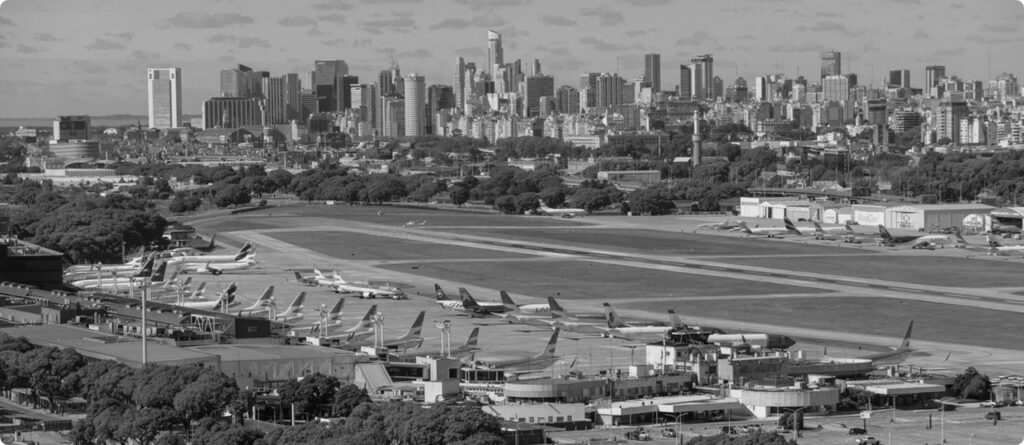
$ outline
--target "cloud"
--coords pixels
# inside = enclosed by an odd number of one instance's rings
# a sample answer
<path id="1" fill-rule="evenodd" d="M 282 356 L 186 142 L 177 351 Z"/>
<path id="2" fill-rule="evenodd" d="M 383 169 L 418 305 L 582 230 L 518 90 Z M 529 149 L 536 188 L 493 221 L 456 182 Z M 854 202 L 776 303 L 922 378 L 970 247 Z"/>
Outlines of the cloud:
<path id="1" fill-rule="evenodd" d="M 457 49 L 453 52 L 459 56 L 464 57 L 468 59 L 475 58 L 481 58 L 486 57 L 486 53 L 483 48 L 477 47 L 469 47 Z"/>
<path id="2" fill-rule="evenodd" d="M 825 47 L 818 41 L 804 39 L 794 40 L 789 40 L 789 41 L 769 47 L 769 51 L 776 52 L 821 52 L 825 50 Z"/>
<path id="3" fill-rule="evenodd" d="M 1020 42 L 1020 38 L 989 37 L 976 34 L 973 34 L 966 37 L 965 40 L 978 43 L 987 45 L 992 44 L 996 44 L 1013 43 Z"/>
<path id="4" fill-rule="evenodd" d="M 1004 23 L 1005 24 L 991 25 L 986 27 L 987 30 L 997 32 L 1004 32 L 1011 33 L 1019 31 L 1020 29 L 1019 25 Z"/>
<path id="5" fill-rule="evenodd" d="M 384 28 L 390 32 L 407 33 L 416 28 L 416 24 L 413 19 L 405 15 L 401 15 L 390 19 L 382 18 L 373 19 L 359 22 L 365 31 L 376 34 L 382 33 Z"/>
<path id="6" fill-rule="evenodd" d="M 168 19 L 164 22 L 164 26 L 189 29 L 211 29 L 222 28 L 237 25 L 242 25 L 254 23 L 254 19 L 248 16 L 236 13 L 215 13 L 211 14 L 205 12 L 195 11 L 193 12 L 182 12 Z"/>
<path id="7" fill-rule="evenodd" d="M 949 57 L 960 56 L 966 52 L 965 48 L 944 48 L 936 50 L 931 54 L 937 57 Z"/>
<path id="8" fill-rule="evenodd" d="M 422 58 L 428 58 L 432 57 L 432 53 L 429 50 L 420 48 L 415 50 L 400 52 L 394 55 L 397 57 Z"/>
<path id="9" fill-rule="evenodd" d="M 0 34 L 0 48 L 5 48 L 9 46 L 9 45 L 7 42 L 6 36 Z"/>
<path id="10" fill-rule="evenodd" d="M 613 26 L 624 22 L 624 17 L 622 13 L 615 11 L 611 11 L 596 7 L 589 8 L 584 8 L 580 13 L 581 16 L 598 18 L 600 24 L 606 26 Z"/>
<path id="11" fill-rule="evenodd" d="M 160 58 L 160 54 L 155 52 L 146 51 L 140 50 L 136 50 L 131 53 L 133 57 L 138 60 L 149 61 L 154 61 Z"/>
<path id="12" fill-rule="evenodd" d="M 874 52 L 878 52 L 882 50 L 873 42 L 866 42 L 862 47 L 862 51 L 870 53 Z"/>
<path id="13" fill-rule="evenodd" d="M 0 16 L 0 26 L 10 26 L 14 24 L 11 20 L 4 17 Z"/>
<path id="14" fill-rule="evenodd" d="M 345 45 L 347 40 L 343 38 L 335 38 L 337 39 L 323 40 L 322 39 L 321 43 L 326 46 L 343 46 Z"/>
<path id="15" fill-rule="evenodd" d="M 25 54 L 37 53 L 44 52 L 48 52 L 47 48 L 41 47 L 35 47 L 22 44 L 18 44 L 17 47 L 17 52 Z"/>
<path id="16" fill-rule="evenodd" d="M 804 32 L 808 31 L 817 32 L 837 32 L 849 35 L 855 35 L 855 33 L 848 28 L 845 24 L 831 20 L 825 20 L 818 22 L 811 26 L 803 25 L 796 28 L 799 31 Z"/>
<path id="17" fill-rule="evenodd" d="M 347 10 L 351 8 L 350 4 L 344 1 L 340 0 L 329 0 L 328 2 L 322 3 L 313 4 L 312 7 L 319 10 Z"/>
<path id="18" fill-rule="evenodd" d="M 622 51 L 626 49 L 626 47 L 602 41 L 593 37 L 586 37 L 579 40 L 580 43 L 590 46 L 600 51 Z"/>
<path id="19" fill-rule="evenodd" d="M 541 17 L 541 21 L 543 24 L 557 26 L 572 26 L 577 24 L 577 22 L 573 20 L 560 16 L 549 15 L 545 15 Z"/>
<path id="20" fill-rule="evenodd" d="M 915 39 L 929 39 L 929 35 L 926 31 L 919 29 L 913 34 L 912 38 Z"/>
<path id="21" fill-rule="evenodd" d="M 475 11 L 483 9 L 486 10 L 491 10 L 504 7 L 515 7 L 525 5 L 531 2 L 529 0 L 454 0 L 456 4 L 460 4 L 466 6 Z"/>
<path id="22" fill-rule="evenodd" d="M 241 48 L 248 48 L 255 47 L 265 49 L 270 48 L 270 43 L 257 37 L 243 37 L 221 34 L 217 34 L 207 39 L 208 43 L 230 43 L 236 45 Z"/>
<path id="23" fill-rule="evenodd" d="M 312 25 L 316 25 L 316 21 L 310 17 L 302 16 L 290 16 L 282 18 L 278 22 L 278 24 L 288 27 L 307 26 Z"/>
<path id="24" fill-rule="evenodd" d="M 708 32 L 702 30 L 691 33 L 689 36 L 685 36 L 678 39 L 675 44 L 677 46 L 699 46 L 708 44 L 712 40 Z"/>
<path id="25" fill-rule="evenodd" d="M 56 37 L 49 33 L 37 33 L 34 35 L 34 39 L 38 41 L 49 42 L 53 42 L 58 40 Z"/>
<path id="26" fill-rule="evenodd" d="M 316 20 L 329 22 L 339 24 L 344 24 L 347 20 L 346 16 L 340 14 L 335 13 L 322 16 L 318 16 Z"/>
<path id="27" fill-rule="evenodd" d="M 836 18 L 841 17 L 841 14 L 837 13 L 829 12 L 817 12 L 814 17 L 825 18 Z"/>
<path id="28" fill-rule="evenodd" d="M 468 20 L 452 17 L 454 18 L 449 18 L 428 27 L 432 30 L 447 29 L 454 29 L 459 30 L 467 28 L 472 24 Z"/>
<path id="29" fill-rule="evenodd" d="M 544 67 L 546 71 L 557 72 L 578 72 L 584 69 L 585 65 L 586 65 L 584 61 L 575 57 L 570 55 L 571 56 L 558 57 L 551 60 L 544 60 Z"/>
<path id="30" fill-rule="evenodd" d="M 192 46 L 181 42 L 177 42 L 172 46 L 176 49 L 183 51 L 190 51 L 192 50 Z"/>
<path id="31" fill-rule="evenodd" d="M 626 32 L 626 35 L 631 37 L 642 36 L 646 35 L 654 31 L 655 31 L 652 27 L 651 29 L 647 29 L 631 30 Z"/>
<path id="32" fill-rule="evenodd" d="M 76 67 L 87 74 L 98 74 L 107 72 L 107 69 L 103 66 L 99 64 L 89 61 L 81 60 L 77 60 L 72 62 Z"/>
<path id="33" fill-rule="evenodd" d="M 221 63 L 232 64 L 236 63 L 238 59 L 231 55 L 222 55 L 217 58 L 217 61 Z"/>
<path id="34" fill-rule="evenodd" d="M 667 5 L 669 2 L 669 0 L 625 0 L 625 2 L 639 7 L 656 6 Z"/>
<path id="35" fill-rule="evenodd" d="M 119 42 L 111 40 L 100 38 L 96 38 L 94 42 L 87 47 L 88 49 L 105 50 L 115 50 L 124 49 L 125 45 Z"/>
<path id="36" fill-rule="evenodd" d="M 105 35 L 116 39 L 121 41 L 125 43 L 131 42 L 135 36 L 135 32 L 123 32 L 121 33 L 106 33 Z"/>

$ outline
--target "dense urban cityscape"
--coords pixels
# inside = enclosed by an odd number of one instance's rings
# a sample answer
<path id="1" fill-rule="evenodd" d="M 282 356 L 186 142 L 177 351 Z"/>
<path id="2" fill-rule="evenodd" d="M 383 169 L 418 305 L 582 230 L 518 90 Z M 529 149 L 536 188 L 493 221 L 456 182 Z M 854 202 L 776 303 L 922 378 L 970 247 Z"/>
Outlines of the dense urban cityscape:
<path id="1" fill-rule="evenodd" d="M 798 0 L 720 5 L 651 0 L 598 3 L 465 0 L 326 0 L 297 5 L 247 1 L 155 6 L 133 0 L 105 3 L 7 1 L 0 9 L 0 54 L 10 57 L 0 92 L 0 302 L 0 444 L 617 444 L 1018 444 L 1024 436 L 1024 353 L 1018 328 L 1024 308 L 1024 91 L 1015 54 L 1024 32 L 1011 24 L 1024 9 L 943 0 L 926 8 L 914 0 L 872 0 L 862 5 L 807 5 Z"/>

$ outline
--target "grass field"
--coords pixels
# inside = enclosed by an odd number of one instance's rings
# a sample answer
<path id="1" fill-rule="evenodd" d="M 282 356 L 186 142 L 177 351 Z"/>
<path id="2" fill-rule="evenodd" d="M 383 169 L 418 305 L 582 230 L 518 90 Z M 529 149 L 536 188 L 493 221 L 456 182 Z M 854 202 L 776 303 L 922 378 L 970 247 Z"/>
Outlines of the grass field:
<path id="1" fill-rule="evenodd" d="M 745 239 L 737 237 L 662 231 L 657 230 L 542 228 L 526 230 L 499 228 L 494 229 L 474 228 L 464 232 L 479 235 L 491 234 L 500 238 L 539 242 L 556 241 L 561 244 L 592 248 L 613 248 L 620 251 L 668 255 L 676 254 L 689 256 L 708 255 L 770 255 L 829 254 L 850 253 L 849 249 L 826 246 L 800 244 L 777 240 L 755 239 Z M 866 253 L 859 250 L 855 253 Z"/>
<path id="2" fill-rule="evenodd" d="M 342 205 L 327 206 L 323 205 L 291 205 L 279 207 L 281 211 L 298 212 L 307 217 L 337 218 L 359 222 L 399 226 L 413 220 L 427 220 L 427 226 L 483 226 L 508 225 L 526 227 L 563 227 L 580 225 L 576 221 L 552 217 L 508 215 L 413 207 L 371 206 L 358 205 L 354 206 Z M 383 211 L 383 216 L 379 215 Z"/>
<path id="3" fill-rule="evenodd" d="M 732 295 L 758 295 L 782 293 L 800 293 L 821 292 L 814 289 L 751 281 L 604 264 L 586 261 L 564 260 L 538 260 L 534 261 L 494 262 L 453 261 L 449 262 L 382 266 L 388 269 L 417 274 L 438 279 L 484 285 L 493 288 L 539 297 L 553 295 L 566 299 L 585 299 L 594 301 L 595 310 L 599 309 L 599 301 L 603 298 L 648 298 Z"/>
<path id="4" fill-rule="evenodd" d="M 488 259 L 527 258 L 531 255 L 486 249 L 481 249 L 444 244 L 438 244 L 386 237 L 373 236 L 348 232 L 298 232 L 269 232 L 267 235 L 285 242 L 305 247 L 323 254 L 334 256 L 340 259 L 371 260 L 416 260 L 453 258 L 466 259 Z"/>
<path id="5" fill-rule="evenodd" d="M 688 315 L 779 325 L 798 325 L 802 327 L 894 337 L 900 337 L 909 321 L 915 320 L 914 337 L 936 341 L 1017 349 L 1021 347 L 1020 330 L 1012 327 L 1020 324 L 1020 314 L 1000 311 L 917 301 L 868 297 L 852 298 L 825 297 L 820 298 L 788 297 L 783 300 L 750 299 L 744 300 L 704 300 L 699 303 L 676 308 L 684 317 Z M 633 309 L 660 310 L 665 304 L 659 301 L 636 301 L 629 306 Z"/>

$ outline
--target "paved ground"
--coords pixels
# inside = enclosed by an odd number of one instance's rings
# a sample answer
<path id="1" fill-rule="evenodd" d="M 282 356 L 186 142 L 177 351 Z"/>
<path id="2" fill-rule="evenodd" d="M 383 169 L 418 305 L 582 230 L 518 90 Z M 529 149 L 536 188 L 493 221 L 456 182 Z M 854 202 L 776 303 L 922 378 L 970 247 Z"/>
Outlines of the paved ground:
<path id="1" fill-rule="evenodd" d="M 742 239 L 734 232 L 691 232 L 700 223 L 723 221 L 724 217 L 635 217 L 603 216 L 574 219 L 468 214 L 425 209 L 300 205 L 247 216 L 219 217 L 193 222 L 203 233 L 219 232 L 218 239 L 239 246 L 244 239 L 256 241 L 262 263 L 253 270 L 212 278 L 222 286 L 235 279 L 243 293 L 253 297 L 268 284 L 276 284 L 279 303 L 300 291 L 309 291 L 307 309 L 333 304 L 337 296 L 322 289 L 303 287 L 283 270 L 334 267 L 357 278 L 403 283 L 415 297 L 407 302 L 379 301 L 390 332 L 401 333 L 419 310 L 428 310 L 428 320 L 452 319 L 454 342 L 459 342 L 473 326 L 487 325 L 480 342 L 490 353 L 516 357 L 534 352 L 549 334 L 541 329 L 505 326 L 491 320 L 471 320 L 439 310 L 431 302 L 435 281 L 450 291 L 463 286 L 482 299 L 496 299 L 499 288 L 509 290 L 519 303 L 537 302 L 549 295 L 564 297 L 573 310 L 598 311 L 603 300 L 613 303 L 625 314 L 663 318 L 664 309 L 674 307 L 686 315 L 687 322 L 714 325 L 727 329 L 786 333 L 801 340 L 795 348 L 818 352 L 830 344 L 829 355 L 894 345 L 908 320 L 916 320 L 915 346 L 925 352 L 911 361 L 928 368 L 961 369 L 971 364 L 991 374 L 1012 374 L 1024 369 L 1024 349 L 1012 315 L 1024 311 L 1023 286 L 1015 286 L 1022 258 L 993 258 L 953 248 L 915 251 L 789 238 L 780 240 Z M 583 338 L 558 345 L 561 353 L 584 358 L 575 366 L 593 369 L 626 364 L 631 351 L 623 342 Z M 357 318 L 369 303 L 348 298 L 345 319 Z M 404 222 L 426 219 L 425 226 L 403 227 Z M 436 337 L 424 347 L 437 347 Z"/>

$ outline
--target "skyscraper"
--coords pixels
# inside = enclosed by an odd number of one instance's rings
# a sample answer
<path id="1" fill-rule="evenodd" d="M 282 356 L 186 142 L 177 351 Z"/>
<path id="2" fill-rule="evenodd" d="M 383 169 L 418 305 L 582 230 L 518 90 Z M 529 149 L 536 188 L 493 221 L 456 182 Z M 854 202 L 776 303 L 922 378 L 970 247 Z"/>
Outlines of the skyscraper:
<path id="1" fill-rule="evenodd" d="M 579 95 L 580 97 L 579 90 L 569 85 L 562 85 L 556 92 L 556 108 L 559 113 L 568 114 L 578 114 L 580 110 Z"/>
<path id="2" fill-rule="evenodd" d="M 504 64 L 501 34 L 492 30 L 488 30 L 488 71 L 493 74 L 496 66 L 500 66 Z"/>
<path id="3" fill-rule="evenodd" d="M 900 70 L 893 70 L 889 72 L 889 81 L 888 83 L 890 87 L 905 88 L 910 88 L 910 71 L 907 69 Z"/>
<path id="4" fill-rule="evenodd" d="M 948 138 L 954 143 L 959 143 L 960 139 L 960 123 L 961 119 L 967 118 L 969 114 L 968 103 L 964 100 L 962 95 L 952 94 L 943 98 L 939 106 L 936 110 L 936 124 L 937 122 L 936 135 L 936 139 Z"/>
<path id="5" fill-rule="evenodd" d="M 680 65 L 680 79 L 677 94 L 680 100 L 687 101 L 693 100 L 692 81 L 692 70 L 686 65 Z"/>
<path id="6" fill-rule="evenodd" d="M 466 66 L 463 57 L 457 57 L 454 68 L 453 85 L 453 89 L 455 101 L 455 108 L 464 108 L 465 98 L 465 70 Z"/>
<path id="7" fill-rule="evenodd" d="M 925 69 L 925 82 L 924 87 L 926 95 L 930 89 L 939 85 L 940 80 L 946 76 L 945 66 L 927 66 Z"/>
<path id="8" fill-rule="evenodd" d="M 304 119 L 301 113 L 301 104 L 300 99 L 301 87 L 298 73 L 289 73 L 282 76 L 285 108 L 285 122 L 289 122 L 293 120 L 299 121 Z"/>
<path id="9" fill-rule="evenodd" d="M 851 81 L 848 75 L 832 75 L 825 77 L 822 81 L 822 101 L 840 101 L 849 100 L 850 95 Z"/>
<path id="10" fill-rule="evenodd" d="M 444 85 L 432 85 L 427 88 L 427 105 L 426 103 L 427 112 L 425 117 L 426 121 L 427 133 L 434 134 L 434 130 L 436 126 L 436 116 L 441 110 L 455 108 L 455 100 L 452 86 Z"/>
<path id="11" fill-rule="evenodd" d="M 318 107 L 321 112 L 332 111 L 342 111 L 344 108 L 344 99 L 347 94 L 342 87 L 342 80 L 344 76 L 348 74 L 348 65 L 342 60 L 316 60 L 314 64 L 314 76 L 312 89 L 318 98 Z"/>
<path id="12" fill-rule="evenodd" d="M 542 75 L 541 63 L 539 59 L 534 59 L 532 67 L 531 74 L 535 76 Z"/>
<path id="13" fill-rule="evenodd" d="M 181 68 L 150 68 L 147 73 L 148 81 L 148 104 L 149 128 L 158 128 L 163 129 L 181 127 Z"/>
<path id="14" fill-rule="evenodd" d="M 537 75 L 527 77 L 525 82 L 524 109 L 524 117 L 535 117 L 540 115 L 540 97 L 545 96 L 554 96 L 554 80 L 552 76 Z"/>
<path id="15" fill-rule="evenodd" d="M 580 101 L 581 108 L 588 108 L 596 106 L 597 84 L 597 78 L 602 74 L 593 72 L 589 72 L 580 74 L 579 90 L 583 95 L 585 92 L 585 101 L 583 96 L 581 96 Z"/>
<path id="16" fill-rule="evenodd" d="M 260 123 L 264 125 L 271 124 L 281 124 L 286 122 L 286 107 L 285 102 L 284 77 L 270 77 L 269 75 L 265 77 L 261 77 L 261 95 L 262 100 L 260 106 L 261 118 Z"/>
<path id="17" fill-rule="evenodd" d="M 645 55 L 645 65 L 643 80 L 651 86 L 653 94 L 661 91 L 661 81 L 660 77 L 661 73 L 660 60 L 660 54 L 653 53 Z"/>
<path id="18" fill-rule="evenodd" d="M 605 108 L 622 103 L 623 95 L 622 93 L 625 82 L 618 74 L 603 73 L 597 78 L 596 101 L 596 107 L 601 108 Z"/>
<path id="19" fill-rule="evenodd" d="M 383 70 L 379 72 L 378 79 L 378 89 L 380 93 L 381 97 L 394 94 L 394 81 L 391 70 Z"/>
<path id="20" fill-rule="evenodd" d="M 765 76 L 759 76 L 754 78 L 754 100 L 759 101 L 765 101 L 769 99 L 769 95 L 768 78 Z"/>
<path id="21" fill-rule="evenodd" d="M 827 51 L 821 54 L 821 79 L 831 76 L 842 74 L 841 57 L 841 53 L 838 51 Z"/>
<path id="22" fill-rule="evenodd" d="M 425 103 L 426 88 L 425 83 L 425 78 L 414 73 L 404 77 L 404 108 L 405 136 L 420 136 L 426 134 Z"/>
<path id="23" fill-rule="evenodd" d="M 233 97 L 248 98 L 255 97 L 258 91 L 259 77 L 250 67 L 240 64 L 235 68 L 222 70 L 220 78 L 220 89 L 222 97 Z"/>
<path id="24" fill-rule="evenodd" d="M 691 57 L 692 66 L 691 64 L 691 92 L 695 100 L 709 99 L 712 95 L 713 68 L 713 60 L 712 56 L 707 54 Z"/>

